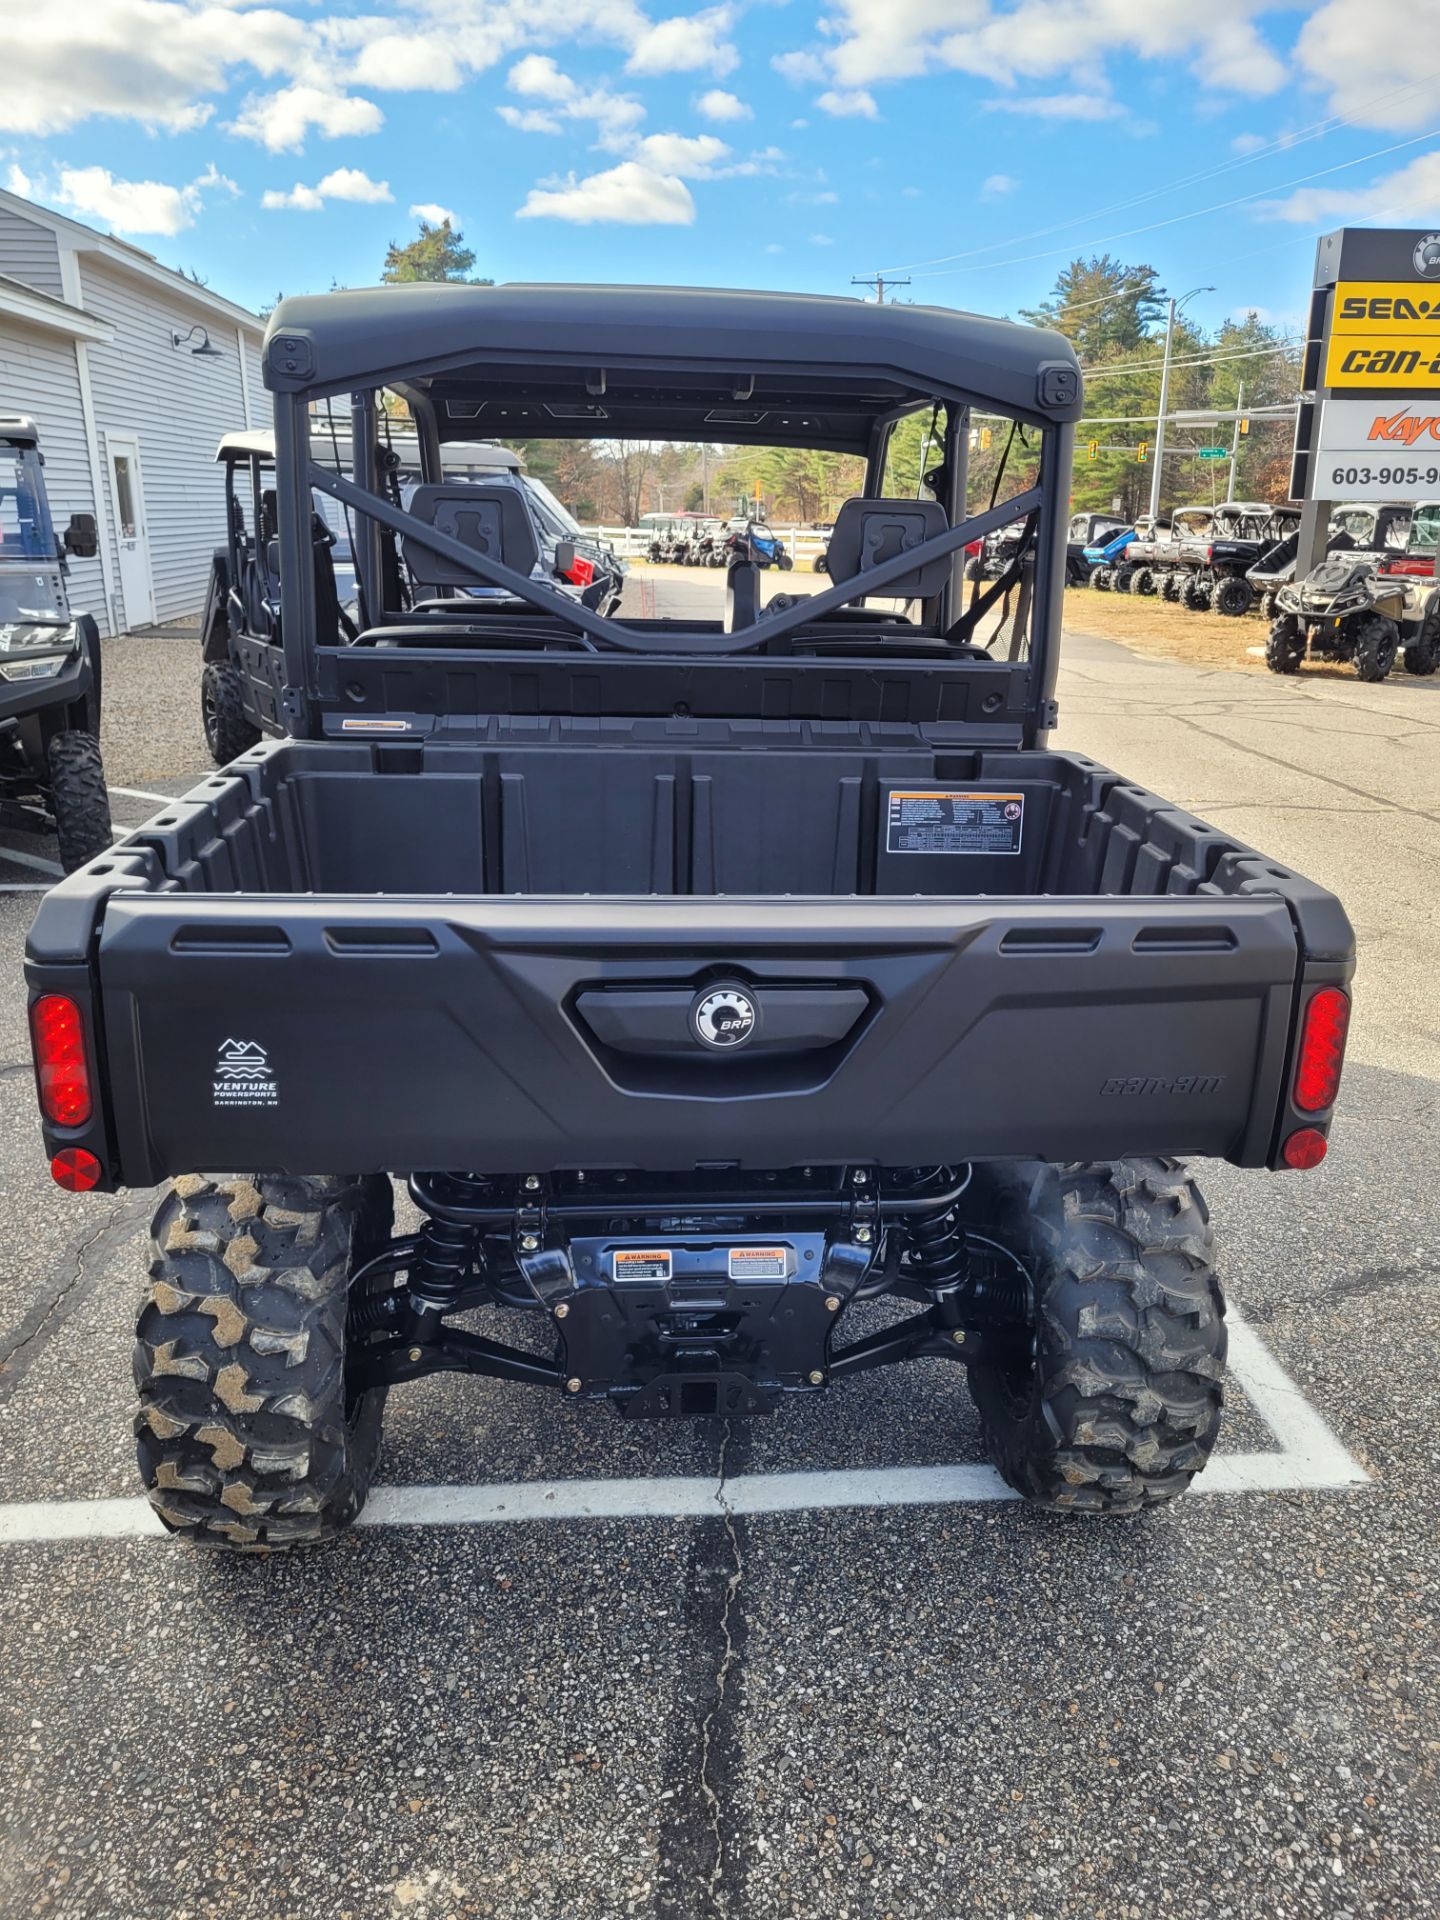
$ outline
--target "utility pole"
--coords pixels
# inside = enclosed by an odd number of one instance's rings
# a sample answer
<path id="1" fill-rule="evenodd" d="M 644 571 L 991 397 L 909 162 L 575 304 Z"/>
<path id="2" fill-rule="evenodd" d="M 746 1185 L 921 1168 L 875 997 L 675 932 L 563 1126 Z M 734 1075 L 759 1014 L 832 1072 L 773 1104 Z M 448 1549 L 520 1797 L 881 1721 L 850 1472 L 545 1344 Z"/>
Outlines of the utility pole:
<path id="1" fill-rule="evenodd" d="M 1235 419 L 1229 468 L 1229 479 L 1226 498 L 1227 502 L 1234 501 L 1235 493 L 1238 453 L 1241 435 L 1241 427 L 1244 408 L 1244 382 L 1240 381 L 1238 387 Z"/>
<path id="2" fill-rule="evenodd" d="M 1192 290 L 1178 301 L 1172 297 L 1169 302 L 1159 401 L 1150 502 L 1150 513 L 1153 520 L 1158 515 L 1161 491 L 1166 419 L 1171 362 L 1176 318 L 1179 311 L 1189 300 L 1201 293 L 1215 291 L 1214 287 L 1201 287 Z"/>
<path id="3" fill-rule="evenodd" d="M 909 285 L 911 281 L 907 278 L 900 279 L 888 278 L 878 273 L 869 277 L 852 277 L 851 284 L 873 287 L 876 292 L 877 304 L 884 305 L 886 288 Z"/>

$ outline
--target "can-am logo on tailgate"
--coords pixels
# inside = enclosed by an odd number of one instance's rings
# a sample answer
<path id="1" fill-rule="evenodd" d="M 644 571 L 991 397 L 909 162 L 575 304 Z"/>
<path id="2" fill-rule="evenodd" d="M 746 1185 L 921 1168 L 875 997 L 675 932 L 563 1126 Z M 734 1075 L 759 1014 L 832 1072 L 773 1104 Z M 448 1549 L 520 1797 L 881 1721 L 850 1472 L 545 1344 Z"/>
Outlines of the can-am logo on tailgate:
<path id="1" fill-rule="evenodd" d="M 278 1091 L 266 1049 L 254 1041 L 227 1038 L 220 1046 L 214 1072 L 214 1105 L 272 1106 L 278 1103 Z"/>
<path id="2" fill-rule="evenodd" d="M 754 1032 L 758 1018 L 757 1004 L 747 991 L 733 984 L 710 989 L 697 996 L 691 1010 L 692 1029 L 702 1043 L 715 1049 L 731 1050 L 744 1044 Z"/>
<path id="3" fill-rule="evenodd" d="M 1168 1077 L 1116 1077 L 1105 1080 L 1100 1091 L 1103 1096 L 1190 1095 L 1194 1094 L 1207 1095 L 1219 1092 L 1224 1083 L 1224 1076 L 1181 1075 Z"/>

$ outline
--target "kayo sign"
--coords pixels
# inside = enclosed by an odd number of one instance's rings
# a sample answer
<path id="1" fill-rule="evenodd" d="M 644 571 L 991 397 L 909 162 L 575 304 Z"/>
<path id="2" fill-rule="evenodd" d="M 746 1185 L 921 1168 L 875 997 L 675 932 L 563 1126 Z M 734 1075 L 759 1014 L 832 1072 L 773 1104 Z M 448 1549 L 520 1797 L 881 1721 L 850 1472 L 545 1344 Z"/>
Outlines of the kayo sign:
<path id="1" fill-rule="evenodd" d="M 1433 400 L 1365 400 L 1330 397 L 1324 402 L 1313 460 L 1313 497 L 1332 500 L 1410 500 L 1440 497 L 1440 395 Z"/>

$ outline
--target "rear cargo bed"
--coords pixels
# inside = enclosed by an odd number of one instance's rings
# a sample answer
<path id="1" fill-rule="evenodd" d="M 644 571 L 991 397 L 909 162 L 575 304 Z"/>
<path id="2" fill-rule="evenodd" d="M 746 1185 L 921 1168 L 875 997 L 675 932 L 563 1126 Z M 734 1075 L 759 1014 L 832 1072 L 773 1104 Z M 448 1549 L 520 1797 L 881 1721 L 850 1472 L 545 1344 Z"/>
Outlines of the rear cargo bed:
<path id="1" fill-rule="evenodd" d="M 132 1185 L 172 1172 L 236 1167 L 344 1170 L 756 1167 L 866 1159 L 891 1165 L 1023 1155 L 1063 1161 L 1139 1151 L 1214 1153 L 1251 1165 L 1272 1158 L 1299 983 L 1348 976 L 1352 936 L 1338 904 L 1320 889 L 1078 755 L 937 748 L 908 731 L 800 724 L 646 723 L 620 737 L 614 724 L 540 721 L 469 746 L 284 743 L 247 755 L 47 900 L 32 938 L 31 985 L 85 992 L 97 966 L 111 1100 L 107 1163 Z M 760 1008 L 752 1043 L 729 1057 L 698 1045 L 690 1023 L 697 993 L 723 979 L 743 982 Z"/>

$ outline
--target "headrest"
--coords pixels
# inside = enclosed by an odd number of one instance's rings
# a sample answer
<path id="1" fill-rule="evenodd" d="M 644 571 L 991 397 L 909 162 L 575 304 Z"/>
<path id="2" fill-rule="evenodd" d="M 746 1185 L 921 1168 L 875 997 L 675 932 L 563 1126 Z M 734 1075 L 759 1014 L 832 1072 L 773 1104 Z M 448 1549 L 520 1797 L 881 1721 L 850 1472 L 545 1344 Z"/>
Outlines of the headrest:
<path id="1" fill-rule="evenodd" d="M 950 525 L 944 508 L 937 502 L 902 499 L 851 498 L 840 507 L 829 541 L 827 570 L 833 583 L 841 584 L 866 568 L 893 558 L 947 531 Z M 924 598 L 941 592 L 949 578 L 951 561 L 948 555 L 922 563 L 915 571 L 877 590 L 883 596 L 903 599 Z"/>
<path id="2" fill-rule="evenodd" d="M 507 485 L 447 483 L 417 486 L 408 510 L 417 519 L 516 572 L 529 576 L 540 555 L 532 522 L 518 489 Z M 407 532 L 402 539 L 403 560 L 416 580 L 428 585 L 470 587 L 490 584 L 478 573 L 431 551 Z"/>

